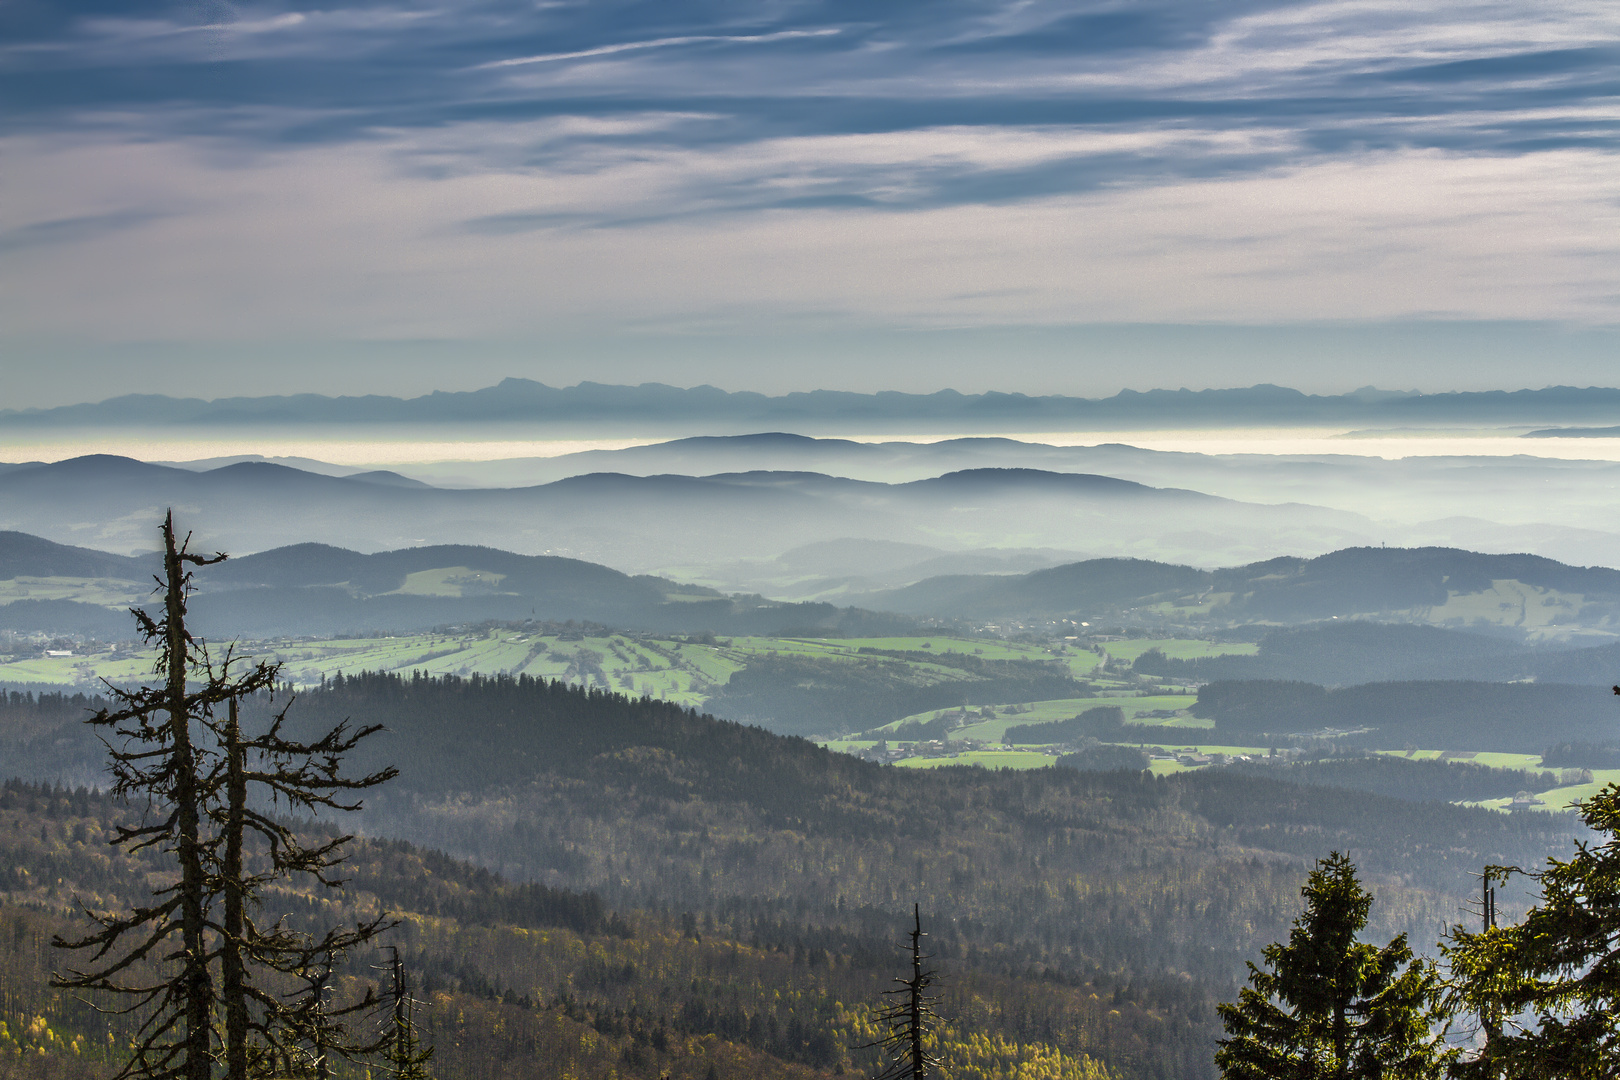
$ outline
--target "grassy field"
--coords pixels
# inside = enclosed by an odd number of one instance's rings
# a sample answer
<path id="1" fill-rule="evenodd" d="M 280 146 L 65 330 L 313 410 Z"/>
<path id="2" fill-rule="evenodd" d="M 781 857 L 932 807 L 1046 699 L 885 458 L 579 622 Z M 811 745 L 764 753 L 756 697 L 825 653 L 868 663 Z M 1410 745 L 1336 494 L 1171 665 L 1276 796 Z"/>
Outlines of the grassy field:
<path id="1" fill-rule="evenodd" d="M 588 684 L 634 696 L 647 695 L 691 706 L 700 705 L 735 673 L 760 656 L 781 655 L 836 661 L 855 661 L 864 647 L 906 652 L 973 655 L 989 660 L 1051 660 L 1051 653 L 1039 646 L 972 638 L 931 637 L 851 639 L 737 637 L 706 644 L 678 638 L 657 638 L 616 634 L 603 637 L 567 637 L 505 629 L 489 629 L 457 634 L 418 634 L 354 639 L 286 640 L 241 643 L 240 654 L 282 664 L 284 677 L 296 685 L 314 685 L 338 672 L 379 671 L 422 671 L 433 675 L 522 674 Z M 0 660 L 0 683 L 37 683 L 93 689 L 102 677 L 117 682 L 139 681 L 152 670 L 152 653 L 125 647 L 66 657 L 31 656 Z M 433 593 L 491 588 L 493 576 L 451 569 L 409 576 L 402 591 Z M 960 668 L 914 660 L 908 673 L 920 683 L 959 680 Z M 1086 652 L 1072 659 L 1089 670 L 1098 658 Z"/>
<path id="2" fill-rule="evenodd" d="M 1048 647 L 989 639 L 934 636 L 854 639 L 738 637 L 704 642 L 617 634 L 593 637 L 488 629 L 463 633 L 324 640 L 283 640 L 241 643 L 240 654 L 283 664 L 284 677 L 296 685 L 312 685 L 339 672 L 388 671 L 462 675 L 524 674 L 590 685 L 634 696 L 645 695 L 699 707 L 731 676 L 761 656 L 786 655 L 833 661 L 859 659 L 861 647 L 944 656 L 957 653 L 993 660 L 1051 660 Z M 1210 728 L 1210 722 L 1184 715 L 1148 718 L 1146 712 L 1186 712 L 1197 700 L 1190 694 L 1143 694 L 1135 681 L 1099 679 L 1097 697 L 1013 703 L 995 706 L 994 713 L 952 733 L 954 737 L 997 745 L 1008 726 L 1066 719 L 1098 705 L 1118 705 L 1139 728 L 1128 733 L 1130 740 L 1177 751 L 1263 755 L 1266 748 L 1181 743 Z M 94 690 L 102 677 L 121 684 L 142 680 L 152 672 L 152 653 L 123 647 L 63 657 L 0 655 L 0 685 L 25 683 Z M 905 768 L 974 763 L 989 768 L 1039 768 L 1055 759 L 1035 750 L 997 749 L 961 753 L 955 757 L 905 759 Z M 1429 749 L 1395 755 L 1427 760 L 1444 756 L 1492 767 L 1541 771 L 1538 755 Z M 1573 800 L 1590 797 L 1607 781 L 1620 781 L 1620 770 L 1599 770 L 1590 784 L 1560 786 L 1537 793 L 1546 811 L 1561 811 Z M 1174 646 L 1173 656 L 1208 655 L 1220 647 L 1250 652 L 1252 645 L 1216 646 L 1203 641 L 1139 639 L 1108 644 L 1111 654 L 1124 645 L 1135 655 L 1154 647 Z M 19 579 L 6 585 L 42 589 L 37 595 L 77 599 L 107 585 L 92 579 Z M 487 589 L 499 583 L 450 570 L 407 581 L 405 588 L 418 590 Z M 915 660 L 910 675 L 922 682 L 959 678 L 961 669 Z M 1094 654 L 1072 649 L 1062 659 L 1089 672 L 1098 660 Z M 826 745 L 841 752 L 863 749 L 874 744 L 843 739 Z M 1188 766 L 1157 760 L 1152 770 L 1163 774 L 1184 771 Z M 946 711 L 919 713 L 897 722 L 932 720 Z M 1481 804 L 1505 809 L 1510 799 Z"/>
<path id="3" fill-rule="evenodd" d="M 900 767 L 931 768 L 957 764 L 981 764 L 988 768 L 1038 768 L 1054 763 L 1057 758 L 1041 752 L 1041 748 L 1031 747 L 1019 750 L 1003 749 L 961 752 L 949 757 L 903 759 L 895 764 Z M 1137 739 L 1121 745 L 1143 745 L 1177 754 L 1190 754 L 1265 757 L 1269 750 L 1265 747 L 1183 742 L 1179 739 L 1192 732 L 1166 724 L 1130 732 Z M 1605 784 L 1620 782 L 1620 770 L 1594 770 L 1592 783 L 1559 786 L 1535 793 L 1541 804 L 1533 808 L 1545 812 L 1564 812 L 1574 801 L 1591 797 Z M 1449 757 L 1498 768 L 1541 771 L 1539 755 L 1450 752 Z M 1158 759 L 1150 762 L 1150 771 L 1155 775 L 1169 775 L 1211 767 L 1207 765 L 1190 765 L 1171 760 Z M 875 741 L 835 740 L 821 744 L 832 750 L 846 753 L 864 751 L 876 745 Z M 1448 752 L 1437 750 L 1421 750 L 1413 752 L 1383 751 L 1393 756 L 1419 760 L 1435 760 Z M 969 730 L 992 730 L 991 726 L 1023 719 L 1013 716 L 1004 720 L 988 721 L 956 733 L 957 737 L 984 738 L 977 734 L 967 735 Z M 1468 804 L 1508 811 L 1511 797 Z M 1073 702 L 1031 703 L 1038 706 L 1059 705 L 1071 707 Z"/>
<path id="4" fill-rule="evenodd" d="M 404 583 L 392 593 L 419 596 L 455 597 L 490 594 L 499 591 L 499 585 L 507 575 L 485 571 L 478 571 L 465 567 L 451 567 L 425 570 L 407 574 Z"/>
<path id="5" fill-rule="evenodd" d="M 863 647 L 890 651 L 956 653 L 972 656 L 988 661 L 1012 660 L 1025 661 L 1050 661 L 1055 659 L 1064 662 L 1076 677 L 1086 676 L 1096 668 L 1102 658 L 1089 650 L 1067 646 L 1051 648 L 1045 646 L 983 638 L 957 638 L 937 636 L 822 639 L 799 639 L 808 642 L 816 642 L 828 647 L 854 652 Z"/>
<path id="6" fill-rule="evenodd" d="M 238 649 L 241 655 L 283 664 L 283 676 L 297 686 L 313 685 L 339 672 L 378 671 L 422 671 L 434 675 L 517 674 L 564 679 L 638 696 L 644 694 L 695 706 L 703 701 L 756 651 L 746 644 L 725 648 L 681 641 L 633 638 L 623 635 L 568 640 L 554 635 L 530 634 L 508 630 L 489 630 L 455 635 L 427 634 L 355 639 L 246 642 Z M 92 689 L 102 677 L 119 683 L 144 679 L 152 669 L 151 651 L 108 650 L 70 657 L 30 657 L 0 662 L 0 683 L 40 683 Z"/>
<path id="7" fill-rule="evenodd" d="M 1446 757 L 1450 760 L 1465 761 L 1494 768 L 1502 768 L 1541 771 L 1540 754 L 1525 754 L 1490 752 L 1418 750 L 1413 752 L 1391 751 L 1379 751 L 1383 753 L 1413 760 L 1432 760 Z"/>
<path id="8" fill-rule="evenodd" d="M 999 743 L 1008 726 L 1070 719 L 1089 708 L 1112 705 L 1120 706 L 1129 724 L 1146 712 L 1188 709 L 1196 702 L 1195 695 L 1114 696 L 1105 694 L 1094 698 L 1062 699 L 1008 704 L 993 707 L 997 716 L 977 721 L 952 733 L 953 740 L 972 739 Z M 1152 726 L 1202 728 L 1212 727 L 1212 721 L 1188 717 L 1138 721 Z M 935 710 L 909 716 L 878 729 L 891 731 L 907 722 L 926 722 L 946 715 L 956 710 Z"/>
<path id="9" fill-rule="evenodd" d="M 859 651 L 863 644 L 873 648 L 891 648 L 887 645 L 870 645 L 871 641 L 939 641 L 943 639 L 860 639 L 854 642 L 844 639 L 738 637 L 724 640 L 723 652 L 745 663 L 748 658 L 764 655 L 796 656 L 819 660 L 854 661 L 865 659 Z M 954 681 L 962 677 L 962 670 L 944 662 L 935 663 L 925 659 L 906 661 L 918 682 Z M 968 653 L 964 648 L 947 649 L 942 647 L 935 650 L 916 650 L 926 657 L 932 651 L 943 655 L 951 652 Z"/>
<path id="10" fill-rule="evenodd" d="M 1416 618 L 1439 625 L 1471 626 L 1481 622 L 1510 627 L 1526 632 L 1534 639 L 1563 640 L 1590 632 L 1569 623 L 1585 604 L 1584 596 L 1527 585 L 1517 580 L 1494 580 L 1490 590 L 1467 594 L 1451 594 L 1443 605 L 1412 611 Z"/>
<path id="11" fill-rule="evenodd" d="M 1037 752 L 1000 750 L 966 751 L 948 757 L 920 757 L 904 759 L 896 763 L 896 767 L 928 769 L 949 766 L 976 765 L 989 769 L 1033 769 L 1049 767 L 1056 761 L 1055 757 Z"/>
<path id="12" fill-rule="evenodd" d="M 90 655 L 76 655 L 69 657 L 30 657 L 0 664 L 0 683 L 41 683 L 65 687 L 99 687 L 99 677 L 121 682 L 141 679 L 152 671 L 152 654 L 123 650 Z"/>
<path id="13" fill-rule="evenodd" d="M 919 757 L 903 759 L 895 763 L 896 767 L 919 768 L 934 768 L 953 765 L 981 765 L 986 768 L 1003 768 L 1026 769 L 1049 767 L 1057 761 L 1057 757 L 1032 750 L 986 750 L 982 751 L 965 751 L 949 757 Z M 1217 746 L 1184 747 L 1166 745 L 1165 749 L 1185 752 L 1263 755 L 1267 752 L 1260 748 Z M 1183 765 L 1175 761 L 1156 760 L 1151 763 L 1151 771 L 1156 775 L 1169 775 L 1208 766 Z"/>
<path id="14" fill-rule="evenodd" d="M 123 608 L 148 599 L 151 592 L 151 583 L 134 582 L 114 579 L 71 577 L 36 577 L 23 576 L 0 581 L 0 605 L 21 599 L 44 600 L 68 600 L 117 608 Z"/>

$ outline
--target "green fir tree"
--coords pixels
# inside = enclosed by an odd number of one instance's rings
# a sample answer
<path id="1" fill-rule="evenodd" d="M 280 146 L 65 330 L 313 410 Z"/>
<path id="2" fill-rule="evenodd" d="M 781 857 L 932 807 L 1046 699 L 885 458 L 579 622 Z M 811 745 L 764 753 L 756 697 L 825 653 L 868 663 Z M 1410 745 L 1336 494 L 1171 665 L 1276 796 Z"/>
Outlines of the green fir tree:
<path id="1" fill-rule="evenodd" d="M 1301 891 L 1306 904 L 1286 943 L 1274 943 L 1263 950 L 1264 969 L 1250 963 L 1250 983 L 1235 1001 L 1217 1007 L 1229 1037 L 1220 1041 L 1215 1060 L 1225 1080 L 1414 1080 L 1441 1075 L 1447 1055 L 1438 1030 L 1442 1022 L 1440 978 L 1431 963 L 1413 957 L 1403 934 L 1382 947 L 1356 940 L 1365 927 L 1373 897 L 1361 887 L 1350 859 L 1336 852 L 1319 862 Z"/>
<path id="2" fill-rule="evenodd" d="M 1475 932 L 1455 929 L 1446 948 L 1459 1007 L 1480 1017 L 1484 1045 L 1456 1068 L 1458 1076 L 1507 1079 L 1559 1077 L 1580 1080 L 1620 1077 L 1620 785 L 1610 784 L 1578 807 L 1583 820 L 1601 839 L 1577 842 L 1574 856 L 1566 861 L 1550 859 L 1546 870 L 1529 872 L 1510 867 L 1488 867 L 1487 874 L 1498 882 L 1520 875 L 1538 882 L 1542 896 L 1518 924 Z"/>

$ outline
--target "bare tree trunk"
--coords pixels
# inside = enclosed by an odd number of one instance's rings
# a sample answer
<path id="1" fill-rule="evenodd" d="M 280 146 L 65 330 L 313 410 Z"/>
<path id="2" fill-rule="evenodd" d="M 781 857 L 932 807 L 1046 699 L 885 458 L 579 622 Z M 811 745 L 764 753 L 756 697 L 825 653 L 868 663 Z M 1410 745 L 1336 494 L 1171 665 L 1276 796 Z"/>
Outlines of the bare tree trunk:
<path id="1" fill-rule="evenodd" d="M 222 886 L 224 899 L 224 939 L 221 944 L 221 990 L 226 1016 L 226 1063 L 228 1080 L 248 1080 L 248 1005 L 242 949 L 245 938 L 244 885 L 242 855 L 247 784 L 240 733 L 237 698 L 231 697 L 228 703 L 228 719 L 225 736 L 227 804 L 224 843 L 224 869 Z"/>
<path id="2" fill-rule="evenodd" d="M 928 1060 L 924 1052 L 922 1043 L 924 1028 L 923 1006 L 922 997 L 925 984 L 923 979 L 922 958 L 920 951 L 920 905 L 914 904 L 914 929 L 911 934 L 912 979 L 909 992 L 911 1073 L 914 1080 L 925 1080 Z"/>
<path id="3" fill-rule="evenodd" d="M 330 1073 L 327 1042 L 328 1028 L 324 1021 L 325 1013 L 325 996 L 331 972 L 329 968 L 324 970 L 319 981 L 315 987 L 315 1015 L 317 1020 L 313 1033 L 313 1044 L 315 1075 L 318 1080 L 329 1080 Z"/>
<path id="4" fill-rule="evenodd" d="M 926 1080 L 930 1067 L 940 1064 L 928 1054 L 925 1044 L 926 1033 L 940 1021 L 932 1006 L 932 998 L 928 991 L 937 976 L 933 970 L 924 970 L 923 961 L 931 958 L 921 953 L 920 905 L 914 905 L 914 928 L 910 933 L 911 979 L 894 979 L 899 986 L 883 993 L 895 1000 L 877 1016 L 877 1023 L 887 1030 L 884 1038 L 860 1048 L 883 1047 L 890 1057 L 887 1063 L 871 1080 Z"/>
<path id="5" fill-rule="evenodd" d="M 177 856 L 181 872 L 182 937 L 184 953 L 185 1042 L 184 1067 L 187 1080 L 211 1080 L 211 1006 L 213 998 L 206 947 L 204 906 L 207 887 L 200 833 L 199 786 L 190 728 L 190 712 L 186 700 L 186 683 L 189 666 L 189 638 L 185 626 L 185 569 L 175 540 L 172 511 L 164 521 L 166 593 L 166 692 L 172 748 L 172 763 L 178 832 Z"/>

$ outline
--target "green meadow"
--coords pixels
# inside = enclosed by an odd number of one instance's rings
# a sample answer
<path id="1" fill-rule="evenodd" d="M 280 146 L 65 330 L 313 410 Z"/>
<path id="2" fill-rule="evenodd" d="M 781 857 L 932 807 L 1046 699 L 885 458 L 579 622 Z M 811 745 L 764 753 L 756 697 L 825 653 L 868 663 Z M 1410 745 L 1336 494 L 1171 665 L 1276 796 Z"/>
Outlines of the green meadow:
<path id="1" fill-rule="evenodd" d="M 470 631 L 342 639 L 283 639 L 239 643 L 238 654 L 282 664 L 284 678 L 296 686 L 316 685 L 335 674 L 363 671 L 423 672 L 432 675 L 531 675 L 701 707 L 735 674 L 763 656 L 798 657 L 826 662 L 866 662 L 862 649 L 908 654 L 906 677 L 920 684 L 960 679 L 962 671 L 944 659 L 956 653 L 990 661 L 1061 661 L 1090 678 L 1096 697 L 1003 703 L 969 711 L 971 723 L 952 732 L 953 741 L 972 739 L 996 748 L 900 761 L 906 769 L 976 764 L 990 769 L 1048 767 L 1056 758 L 1038 748 L 1012 749 L 997 746 L 1008 726 L 1064 720 L 1096 706 L 1118 705 L 1133 728 L 1124 742 L 1180 752 L 1264 755 L 1267 749 L 1186 742 L 1212 727 L 1210 721 L 1186 715 L 1197 699 L 1191 694 L 1159 693 L 1139 679 L 1098 678 L 1094 673 L 1099 657 L 1083 649 L 947 635 L 867 638 L 685 637 L 612 634 L 598 636 L 484 627 Z M 31 684 L 94 691 L 103 679 L 127 685 L 150 676 L 153 653 L 124 646 L 46 657 L 35 647 L 0 659 L 0 684 Z M 123 583 L 84 579 L 17 579 L 4 585 L 42 599 L 140 599 Z M 1105 643 L 1112 660 L 1131 659 L 1154 647 L 1180 658 L 1254 650 L 1250 643 L 1219 644 L 1185 639 L 1135 639 Z M 1385 752 L 1415 759 L 1448 758 L 1492 767 L 1540 771 L 1538 755 L 1426 749 Z M 407 578 L 405 591 L 471 590 L 491 586 L 489 579 L 452 568 Z M 1620 777 L 1620 770 L 1597 770 L 1593 782 L 1536 792 L 1542 811 L 1559 811 Z M 878 730 L 959 713 L 952 709 L 917 713 Z M 823 744 L 837 751 L 856 752 L 875 745 L 872 741 L 836 740 Z M 1156 759 L 1151 771 L 1164 776 L 1196 767 Z M 1505 810 L 1511 800 L 1501 799 L 1479 804 Z"/>
<path id="2" fill-rule="evenodd" d="M 151 589 L 149 584 L 115 579 L 72 577 L 41 577 L 21 576 L 0 581 L 0 605 L 19 600 L 67 600 L 118 608 L 127 607 L 148 599 Z"/>
<path id="3" fill-rule="evenodd" d="M 433 675 L 527 675 L 593 685 L 634 696 L 649 695 L 693 706 L 701 703 L 755 652 L 745 643 L 724 648 L 678 640 L 645 639 L 621 635 L 588 638 L 488 629 L 458 634 L 423 634 L 350 639 L 284 640 L 239 643 L 237 654 L 283 665 L 283 677 L 296 686 L 315 685 L 337 673 L 362 671 L 423 672 Z M 32 683 L 89 689 L 100 685 L 100 679 L 123 683 L 141 680 L 152 671 L 153 653 L 125 648 L 101 650 L 67 657 L 15 656 L 0 660 L 0 683 Z"/>
<path id="4" fill-rule="evenodd" d="M 897 767 L 930 769 L 951 766 L 975 765 L 989 769 L 1037 769 L 1051 766 L 1056 759 L 1052 756 L 1032 751 L 993 750 L 989 751 L 966 751 L 942 757 L 916 757 L 904 759 L 896 763 Z"/>
<path id="5" fill-rule="evenodd" d="M 527 675 L 587 684 L 634 696 L 648 696 L 699 706 L 736 672 L 762 656 L 787 656 L 835 662 L 863 661 L 862 648 L 917 654 L 968 655 L 990 661 L 1055 659 L 1046 647 L 988 639 L 934 636 L 850 639 L 830 638 L 721 637 L 713 640 L 619 634 L 591 636 L 486 628 L 458 633 L 434 633 L 360 638 L 251 641 L 239 643 L 238 654 L 283 665 L 283 677 L 296 686 L 315 685 L 337 673 L 363 671 L 423 672 L 433 675 Z M 123 683 L 141 680 L 152 670 L 153 653 L 124 647 L 75 652 L 72 657 L 45 657 L 30 649 L 26 655 L 0 656 L 0 683 L 26 683 L 93 689 L 103 679 Z M 483 587 L 456 568 L 410 575 L 403 589 L 423 591 Z M 955 680 L 963 676 L 959 667 L 908 659 L 908 676 L 921 684 Z M 1084 652 L 1060 658 L 1089 672 L 1099 658 Z"/>

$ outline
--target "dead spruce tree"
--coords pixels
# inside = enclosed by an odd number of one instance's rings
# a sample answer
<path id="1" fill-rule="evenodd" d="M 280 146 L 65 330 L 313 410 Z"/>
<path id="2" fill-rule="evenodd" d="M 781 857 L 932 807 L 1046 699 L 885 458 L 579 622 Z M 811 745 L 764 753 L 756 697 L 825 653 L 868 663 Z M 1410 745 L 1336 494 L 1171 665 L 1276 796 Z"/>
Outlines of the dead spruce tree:
<path id="1" fill-rule="evenodd" d="M 911 977 L 907 979 L 896 978 L 897 988 L 883 992 L 892 1000 L 875 1019 L 886 1032 L 878 1041 L 865 1045 L 860 1049 L 881 1048 L 888 1056 L 887 1063 L 871 1080 L 926 1080 L 930 1070 L 938 1067 L 939 1063 L 927 1050 L 925 1043 L 928 1034 L 941 1020 L 933 1008 L 934 997 L 928 992 L 938 973 L 924 969 L 923 963 L 933 957 L 921 954 L 920 941 L 924 935 L 920 927 L 920 905 L 914 905 L 914 927 L 910 934 Z"/>
<path id="2" fill-rule="evenodd" d="M 221 998 L 225 1012 L 227 1078 L 245 1080 L 255 1059 L 286 1062 L 302 1053 L 323 1075 L 330 1051 L 353 1056 L 380 1049 L 382 1042 L 356 1042 L 344 1019 L 377 1005 L 374 996 L 333 1009 L 326 1000 L 331 971 L 346 954 L 393 924 L 381 911 L 349 928 L 330 928 L 317 937 L 295 931 L 280 921 L 261 926 L 249 912 L 265 887 L 299 874 L 328 889 L 343 884 L 330 873 L 343 861 L 342 849 L 354 837 L 344 834 L 310 846 L 294 828 L 249 801 L 255 788 L 271 810 L 351 812 L 361 807 L 344 794 L 374 787 L 398 774 L 392 767 L 354 779 L 341 773 L 342 758 L 381 727 L 374 725 L 351 732 L 341 723 L 315 742 L 297 742 L 283 733 L 288 708 L 282 707 L 262 734 L 248 738 L 241 730 L 238 699 L 230 698 L 223 726 L 211 724 L 221 749 L 225 796 L 211 808 L 222 854 L 216 888 L 223 906 L 223 921 L 217 926 L 221 959 Z M 254 978 L 256 973 L 272 977 L 278 972 L 303 984 L 306 990 L 290 1003 Z M 244 858 L 245 840 L 256 835 L 265 854 L 259 871 L 247 871 Z M 217 677 L 228 682 L 229 655 Z"/>
<path id="3" fill-rule="evenodd" d="M 317 937 L 296 932 L 278 918 L 261 927 L 252 915 L 266 886 L 301 873 L 328 887 L 347 836 L 309 846 L 290 828 L 253 806 L 251 792 L 258 785 L 272 808 L 349 810 L 359 804 L 341 802 L 344 792 L 373 786 L 395 775 L 392 768 L 353 780 L 341 776 L 341 758 L 376 727 L 350 733 L 344 724 L 311 744 L 283 738 L 284 709 L 261 736 L 243 736 L 237 703 L 275 688 L 279 668 L 262 663 L 233 678 L 229 652 L 217 671 L 185 624 L 193 567 L 221 562 L 225 555 L 199 556 L 177 539 L 171 512 L 163 521 L 164 571 L 157 579 L 164 606 L 159 619 L 133 609 L 142 637 L 157 646 L 156 685 L 128 691 L 108 686 L 118 705 L 89 718 L 107 748 L 114 796 L 145 805 L 140 824 L 119 827 L 112 841 L 130 853 L 154 848 L 172 857 L 179 880 L 154 890 L 150 902 L 123 913 L 89 913 L 99 928 L 80 939 L 54 939 L 59 948 L 92 951 L 86 967 L 55 976 L 59 988 L 102 993 L 120 1003 L 109 1011 L 139 1016 L 130 1056 L 117 1076 L 164 1080 L 211 1080 L 220 1051 L 216 1028 L 223 1012 L 225 1065 L 230 1080 L 247 1080 L 257 1061 L 267 1068 L 275 1050 L 316 1039 L 350 1050 L 340 1017 L 375 1000 L 333 1012 L 276 994 L 261 977 L 301 980 L 322 963 L 328 972 L 345 951 L 373 937 L 387 925 L 381 915 Z M 258 869 L 248 871 L 244 842 L 251 835 L 262 841 Z"/>
<path id="4" fill-rule="evenodd" d="M 214 1006 L 217 1000 L 210 969 L 211 952 L 207 939 L 210 845 L 201 832 L 211 766 L 209 749 L 198 744 L 198 718 L 219 702 L 263 688 L 253 672 L 238 686 L 208 684 L 195 691 L 187 690 L 195 643 L 184 622 L 193 566 L 209 565 L 225 556 L 198 556 L 176 541 L 172 513 L 163 521 L 164 573 L 158 579 L 164 610 L 157 621 L 140 609 L 132 609 L 143 638 L 157 646 L 156 674 L 162 683 L 132 691 L 109 687 L 120 708 L 101 710 L 89 722 L 103 731 L 115 797 L 144 801 L 148 812 L 140 825 L 119 827 L 112 842 L 132 853 L 155 847 L 170 855 L 179 871 L 179 881 L 154 891 L 151 906 L 137 906 L 127 914 L 96 914 L 99 930 L 78 940 L 55 940 L 59 948 L 94 949 L 89 970 L 71 972 L 55 981 L 62 988 L 101 991 L 133 999 L 120 1012 L 146 1012 L 135 1036 L 132 1056 L 119 1075 L 207 1080 L 212 1076 Z M 130 979 L 147 961 L 177 965 L 176 973 L 166 978 Z"/>
<path id="5" fill-rule="evenodd" d="M 422 1047 L 414 1016 L 416 1001 L 412 998 L 409 977 L 397 948 L 391 948 L 391 990 L 392 1014 L 388 1022 L 390 1029 L 385 1036 L 386 1046 L 384 1051 L 385 1075 L 391 1080 L 433 1080 L 426 1065 L 434 1055 L 434 1047 Z"/>

